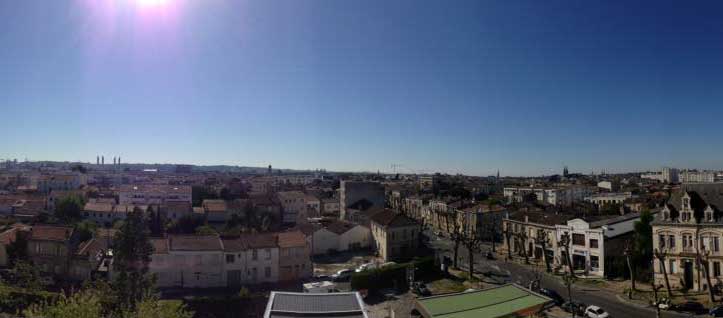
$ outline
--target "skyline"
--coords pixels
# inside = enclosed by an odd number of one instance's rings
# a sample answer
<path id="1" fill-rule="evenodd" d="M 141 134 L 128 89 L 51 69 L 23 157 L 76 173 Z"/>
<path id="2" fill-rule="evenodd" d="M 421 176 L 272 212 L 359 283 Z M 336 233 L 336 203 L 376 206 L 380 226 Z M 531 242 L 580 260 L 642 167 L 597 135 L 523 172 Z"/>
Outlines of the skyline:
<path id="1" fill-rule="evenodd" d="M 494 175 L 498 168 L 505 175 L 538 175 L 560 172 L 565 164 L 573 171 L 649 171 L 665 166 L 723 170 L 719 126 L 723 113 L 723 22 L 720 2 L 677 5 L 673 2 L 571 4 L 563 1 L 503 3 L 460 1 L 454 7 L 435 1 L 340 3 L 332 1 L 283 2 L 277 1 L 251 2 L 212 0 L 200 2 L 177 0 L 52 1 L 31 0 L 18 3 L 0 2 L 0 100 L 3 117 L 0 144 L 0 158 L 91 162 L 100 153 L 120 154 L 125 162 L 158 162 L 305 169 L 323 168 L 335 171 L 390 171 L 393 163 L 412 171 Z"/>

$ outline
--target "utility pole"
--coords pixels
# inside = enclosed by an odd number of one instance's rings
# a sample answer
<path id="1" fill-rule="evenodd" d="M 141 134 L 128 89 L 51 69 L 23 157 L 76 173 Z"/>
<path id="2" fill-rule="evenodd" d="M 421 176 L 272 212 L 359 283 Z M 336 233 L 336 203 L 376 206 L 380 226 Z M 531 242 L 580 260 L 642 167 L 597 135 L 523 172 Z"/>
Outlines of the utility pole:
<path id="1" fill-rule="evenodd" d="M 564 279 L 568 292 L 569 303 L 572 315 L 572 318 L 575 318 L 575 313 L 576 309 L 573 304 L 572 291 L 571 289 L 574 278 L 574 276 L 568 273 L 566 273 L 564 277 Z"/>

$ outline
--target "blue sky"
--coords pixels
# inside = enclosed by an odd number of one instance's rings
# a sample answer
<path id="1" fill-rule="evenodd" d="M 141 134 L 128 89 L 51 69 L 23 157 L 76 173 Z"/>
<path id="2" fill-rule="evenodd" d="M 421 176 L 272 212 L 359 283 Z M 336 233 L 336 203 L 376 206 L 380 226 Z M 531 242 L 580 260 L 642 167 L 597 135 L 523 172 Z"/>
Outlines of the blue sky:
<path id="1" fill-rule="evenodd" d="M 560 172 L 564 164 L 579 172 L 655 169 L 665 165 L 696 168 L 723 168 L 721 121 L 723 117 L 723 2 L 719 1 L 508 1 L 356 1 L 88 0 L 66 1 L 25 0 L 0 2 L 0 158 L 95 161 L 96 154 L 121 155 L 125 162 L 155 162 L 242 165 L 309 169 L 389 171 L 391 164 L 402 164 L 401 172 L 441 172 L 489 175 L 500 169 L 503 175 L 535 175 Z"/>

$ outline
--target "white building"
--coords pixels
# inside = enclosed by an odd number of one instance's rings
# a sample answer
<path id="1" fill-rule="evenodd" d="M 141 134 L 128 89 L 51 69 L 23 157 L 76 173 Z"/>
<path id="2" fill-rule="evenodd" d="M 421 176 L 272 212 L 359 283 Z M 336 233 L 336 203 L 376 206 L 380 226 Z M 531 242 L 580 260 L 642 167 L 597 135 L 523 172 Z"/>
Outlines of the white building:
<path id="1" fill-rule="evenodd" d="M 609 204 L 623 204 L 625 200 L 632 199 L 634 197 L 631 192 L 623 192 L 619 193 L 602 193 L 585 197 L 585 201 L 590 202 L 599 206 Z"/>
<path id="2" fill-rule="evenodd" d="M 714 183 L 716 178 L 716 173 L 712 171 L 703 171 L 689 170 L 685 170 L 679 173 L 680 183 Z"/>
<path id="3" fill-rule="evenodd" d="M 149 272 L 158 276 L 157 287 L 201 288 L 226 287 L 226 280 L 224 268 L 224 257 L 223 244 L 218 236 L 170 235 L 164 239 L 151 239 L 154 249 L 149 266 Z"/>
<path id="4" fill-rule="evenodd" d="M 163 204 L 167 202 L 192 202 L 192 191 L 191 186 L 177 185 L 167 185 L 145 184 L 143 185 L 125 185 L 121 186 L 118 192 L 119 200 L 119 204 L 133 204 L 140 205 Z"/>
<path id="5" fill-rule="evenodd" d="M 318 227 L 311 233 L 312 239 L 312 255 L 322 255 L 331 252 L 340 252 L 371 247 L 372 239 L 370 230 L 368 227 L 343 221 L 336 221 L 324 227 Z"/>
<path id="6" fill-rule="evenodd" d="M 307 207 L 306 204 L 306 196 L 303 192 L 299 191 L 283 191 L 277 193 L 278 199 L 282 207 L 282 223 L 293 224 L 297 222 L 299 215 L 305 213 Z"/>

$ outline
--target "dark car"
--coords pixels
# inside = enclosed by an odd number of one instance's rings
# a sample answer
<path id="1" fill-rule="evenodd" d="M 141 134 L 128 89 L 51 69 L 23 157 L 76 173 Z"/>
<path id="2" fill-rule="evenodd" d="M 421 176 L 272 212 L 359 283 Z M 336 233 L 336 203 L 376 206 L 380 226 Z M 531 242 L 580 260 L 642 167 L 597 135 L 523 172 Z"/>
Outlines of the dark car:
<path id="1" fill-rule="evenodd" d="M 723 306 L 717 306 L 710 309 L 709 314 L 712 317 L 723 317 Z"/>
<path id="2" fill-rule="evenodd" d="M 564 298 L 559 295 L 556 291 L 544 288 L 539 289 L 539 293 L 548 297 L 552 299 L 556 306 L 560 306 L 565 302 Z"/>
<path id="3" fill-rule="evenodd" d="M 430 292 L 425 284 L 421 282 L 414 282 L 413 285 L 413 292 L 418 295 L 423 297 L 430 296 L 431 296 L 431 292 Z"/>
<path id="4" fill-rule="evenodd" d="M 490 260 L 494 260 L 496 259 L 494 255 L 491 251 L 488 251 L 486 254 L 486 259 Z"/>
<path id="5" fill-rule="evenodd" d="M 560 307 L 565 311 L 569 313 L 575 312 L 576 316 L 583 317 L 585 316 L 585 310 L 587 306 L 588 305 L 578 302 L 564 302 Z"/>
<path id="6" fill-rule="evenodd" d="M 683 312 L 687 312 L 697 314 L 703 314 L 708 313 L 708 312 L 704 306 L 700 303 L 692 301 L 687 301 L 689 302 L 682 303 L 674 306 L 672 310 Z"/>

